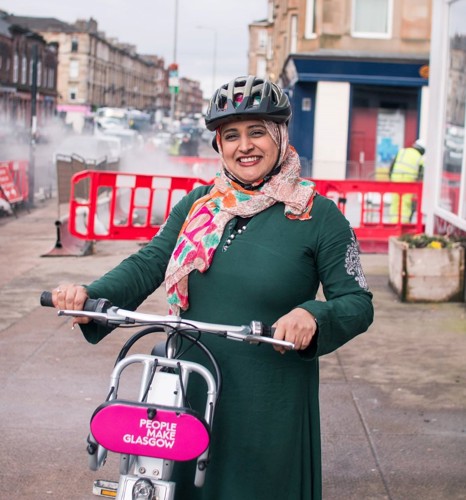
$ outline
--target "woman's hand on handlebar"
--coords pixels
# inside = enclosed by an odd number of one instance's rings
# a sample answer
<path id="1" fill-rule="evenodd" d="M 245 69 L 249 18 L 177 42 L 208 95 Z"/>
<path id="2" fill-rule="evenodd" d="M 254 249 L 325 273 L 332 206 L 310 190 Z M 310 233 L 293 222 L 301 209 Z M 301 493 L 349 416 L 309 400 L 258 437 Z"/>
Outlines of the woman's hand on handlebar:
<path id="1" fill-rule="evenodd" d="M 89 298 L 86 289 L 82 285 L 68 284 L 63 284 L 52 290 L 52 300 L 55 307 L 59 309 L 78 310 L 83 310 L 85 301 Z M 85 317 L 73 318 L 73 326 L 76 324 L 88 324 L 92 319 Z"/>
<path id="2" fill-rule="evenodd" d="M 288 341 L 294 343 L 296 350 L 304 350 L 309 346 L 317 330 L 317 324 L 313 315 L 303 308 L 295 308 L 288 313 L 277 320 L 273 326 L 275 329 L 274 337 L 275 339 Z M 286 352 L 286 348 L 279 346 L 274 346 L 274 349 L 282 353 Z"/>

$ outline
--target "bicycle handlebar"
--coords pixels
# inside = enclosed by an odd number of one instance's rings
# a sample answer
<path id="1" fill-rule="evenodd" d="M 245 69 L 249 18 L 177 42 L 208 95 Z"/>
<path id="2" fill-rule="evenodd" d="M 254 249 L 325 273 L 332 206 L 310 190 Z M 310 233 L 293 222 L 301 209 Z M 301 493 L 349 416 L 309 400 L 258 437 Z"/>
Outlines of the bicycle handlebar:
<path id="1" fill-rule="evenodd" d="M 169 315 L 165 316 L 143 313 L 135 311 L 124 310 L 112 305 L 107 299 L 101 298 L 97 299 L 87 299 L 82 310 L 58 310 L 58 316 L 87 317 L 100 324 L 114 327 L 126 325 L 158 325 L 170 328 L 201 331 L 234 340 L 245 341 L 249 343 L 266 343 L 290 349 L 296 348 L 293 343 L 273 338 L 274 329 L 258 321 L 253 321 L 248 325 L 237 326 L 202 322 L 190 320 L 185 320 L 178 316 Z M 40 305 L 47 307 L 54 307 L 51 292 L 43 291 L 40 298 Z"/>
<path id="2" fill-rule="evenodd" d="M 113 305 L 106 299 L 94 299 L 88 298 L 84 305 L 83 311 L 92 312 L 104 313 Z M 52 300 L 52 293 L 49 291 L 43 291 L 40 297 L 40 304 L 45 307 L 54 307 Z"/>

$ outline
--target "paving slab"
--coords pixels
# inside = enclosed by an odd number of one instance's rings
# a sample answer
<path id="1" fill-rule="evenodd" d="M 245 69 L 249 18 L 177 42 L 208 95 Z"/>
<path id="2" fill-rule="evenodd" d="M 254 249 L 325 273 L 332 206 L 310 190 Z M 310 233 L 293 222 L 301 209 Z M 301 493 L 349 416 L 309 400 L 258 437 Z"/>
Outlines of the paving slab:
<path id="1" fill-rule="evenodd" d="M 369 284 L 374 294 L 375 320 L 370 329 L 334 353 L 321 358 L 321 405 L 323 452 L 324 500 L 466 500 L 466 308 L 464 303 L 426 304 L 401 304 L 388 285 L 388 258 L 386 254 L 363 254 L 362 259 Z M 90 416 L 105 397 L 115 357 L 129 334 L 120 328 L 96 346 L 86 343 L 78 330 L 72 330 L 70 320 L 56 317 L 55 311 L 38 306 L 40 293 L 64 282 L 90 282 L 140 247 L 136 242 L 126 241 L 97 242 L 91 255 L 83 257 L 40 257 L 55 245 L 56 204 L 52 199 L 39 204 L 30 213 L 22 212 L 15 218 L 0 221 L 0 312 L 2 319 L 0 326 L 0 416 L 2 439 L 0 454 L 0 499 L 91 499 L 92 480 L 99 478 L 116 479 L 118 465 L 113 455 L 102 471 L 95 473 L 88 470 L 85 448 Z M 157 291 L 141 309 L 165 314 L 166 310 L 163 291 Z M 155 339 L 146 341 L 147 350 L 154 343 Z"/>

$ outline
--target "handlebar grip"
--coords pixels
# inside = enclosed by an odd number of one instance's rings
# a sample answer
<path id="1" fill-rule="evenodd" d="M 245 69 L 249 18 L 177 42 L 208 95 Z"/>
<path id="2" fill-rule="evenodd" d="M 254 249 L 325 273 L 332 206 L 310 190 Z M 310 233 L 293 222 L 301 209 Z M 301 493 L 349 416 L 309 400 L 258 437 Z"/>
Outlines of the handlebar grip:
<path id="1" fill-rule="evenodd" d="M 273 338 L 275 332 L 275 328 L 264 324 L 262 326 L 262 336 L 267 337 Z"/>
<path id="2" fill-rule="evenodd" d="M 52 301 L 52 293 L 48 291 L 44 291 L 41 293 L 40 300 L 40 305 L 46 307 L 54 307 L 54 305 Z"/>
<path id="3" fill-rule="evenodd" d="M 97 299 L 92 299 L 88 298 L 84 304 L 83 310 L 89 312 L 105 312 L 112 306 L 111 302 L 106 299 L 101 298 Z M 40 304 L 45 307 L 54 307 L 52 300 L 52 293 L 49 291 L 43 291 L 40 297 Z"/>
<path id="4" fill-rule="evenodd" d="M 251 333 L 254 335 L 258 335 L 260 336 L 273 338 L 275 332 L 275 328 L 267 325 L 259 321 L 252 321 L 250 324 Z"/>
<path id="5" fill-rule="evenodd" d="M 84 304 L 83 310 L 89 312 L 106 312 L 111 306 L 112 308 L 112 304 L 109 300 L 102 298 L 94 299 L 88 298 Z"/>

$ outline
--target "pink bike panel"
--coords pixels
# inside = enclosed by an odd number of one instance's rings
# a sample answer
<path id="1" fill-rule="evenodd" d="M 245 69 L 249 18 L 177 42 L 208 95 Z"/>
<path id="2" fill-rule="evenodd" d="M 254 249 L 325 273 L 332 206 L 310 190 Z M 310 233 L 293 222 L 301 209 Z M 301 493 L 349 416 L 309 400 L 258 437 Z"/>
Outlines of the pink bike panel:
<path id="1" fill-rule="evenodd" d="M 152 421 L 148 417 L 148 406 L 119 402 L 113 402 L 103 406 L 97 410 L 91 420 L 91 431 L 97 442 L 108 450 L 117 453 L 135 455 L 179 461 L 187 461 L 198 457 L 208 448 L 210 438 L 207 426 L 201 419 L 183 409 L 157 408 L 157 412 Z"/>

